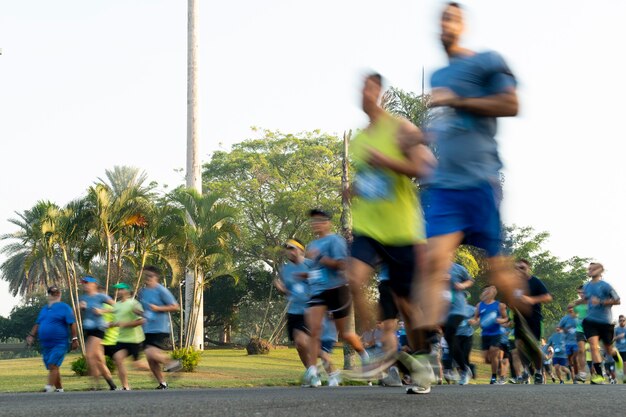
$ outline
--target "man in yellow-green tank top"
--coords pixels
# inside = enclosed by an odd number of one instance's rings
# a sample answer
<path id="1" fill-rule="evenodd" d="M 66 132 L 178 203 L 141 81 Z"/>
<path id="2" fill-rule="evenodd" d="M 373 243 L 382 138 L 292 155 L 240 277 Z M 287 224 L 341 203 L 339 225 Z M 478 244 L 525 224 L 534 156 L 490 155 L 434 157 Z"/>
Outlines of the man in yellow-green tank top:
<path id="1" fill-rule="evenodd" d="M 412 180 L 428 173 L 434 164 L 434 158 L 427 147 L 423 145 L 421 131 L 409 121 L 392 116 L 383 110 L 378 103 L 382 92 L 382 77 L 378 74 L 371 74 L 364 80 L 362 108 L 370 120 L 369 126 L 357 134 L 350 144 L 350 155 L 355 167 L 354 181 L 351 188 L 353 229 L 353 239 L 347 272 L 353 293 L 355 306 L 365 323 L 371 322 L 362 288 L 371 278 L 377 268 L 384 268 L 389 278 L 380 283 L 380 303 L 384 328 L 383 347 L 386 352 L 396 352 L 395 324 L 398 313 L 402 314 L 408 329 L 412 329 L 414 320 L 411 308 L 411 288 L 416 267 L 416 248 L 419 243 L 426 243 L 421 211 L 418 201 L 416 187 Z M 413 335 L 408 336 L 413 349 L 417 348 Z"/>

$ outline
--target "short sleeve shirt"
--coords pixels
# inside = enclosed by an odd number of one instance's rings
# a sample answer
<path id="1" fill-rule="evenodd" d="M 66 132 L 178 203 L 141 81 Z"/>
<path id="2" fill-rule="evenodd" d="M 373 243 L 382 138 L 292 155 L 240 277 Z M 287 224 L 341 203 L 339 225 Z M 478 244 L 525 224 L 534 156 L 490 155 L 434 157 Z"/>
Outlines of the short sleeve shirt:
<path id="1" fill-rule="evenodd" d="M 141 318 L 144 310 L 140 302 L 130 297 L 128 300 L 116 303 L 115 308 L 115 318 L 118 323 L 124 323 L 133 322 Z M 133 327 L 120 327 L 119 330 L 118 341 L 124 343 L 133 343 L 135 344 L 143 342 L 145 338 L 142 326 L 137 326 Z"/>
<path id="2" fill-rule="evenodd" d="M 475 187 L 485 183 L 499 183 L 502 165 L 495 136 L 497 131 L 497 117 L 482 116 L 460 109 L 444 107 L 439 109 L 427 130 L 428 134 L 433 138 L 437 151 L 438 165 L 432 176 L 423 182 L 437 188 L 454 189 L 465 189 Z M 444 87 L 452 90 L 456 95 L 466 98 L 478 98 L 503 93 L 516 86 L 517 82 L 506 62 L 497 52 L 487 51 L 467 56 L 452 57 L 448 66 L 438 70 L 432 75 L 431 84 L 432 88 Z"/>
<path id="3" fill-rule="evenodd" d="M 347 281 L 342 271 L 340 271 L 324 267 L 318 262 L 321 257 L 327 257 L 336 260 L 344 260 L 347 256 L 347 245 L 345 239 L 336 234 L 331 234 L 315 240 L 308 245 L 307 250 L 313 250 L 319 252 L 318 258 L 306 261 L 310 269 L 308 279 L 311 291 L 311 295 L 316 295 L 326 290 L 336 288 L 347 284 Z"/>
<path id="4" fill-rule="evenodd" d="M 556 332 L 549 339 L 547 344 L 553 347 L 554 351 L 554 358 L 566 358 L 567 356 L 565 345 L 565 334 Z"/>
<path id="5" fill-rule="evenodd" d="M 615 329 L 615 337 L 616 335 L 615 345 L 618 351 L 622 352 L 626 352 L 626 327 L 616 326 Z M 624 335 L 625 336 L 619 339 L 616 338 L 620 335 Z"/>
<path id="6" fill-rule="evenodd" d="M 612 306 L 606 306 L 601 304 L 597 305 L 593 305 L 590 298 L 594 297 L 598 298 L 601 302 L 612 299 L 613 300 L 620 300 L 618 295 L 611 285 L 604 281 L 601 280 L 596 282 L 588 282 L 583 288 L 584 294 L 587 301 L 588 311 L 587 316 L 585 320 L 598 323 L 608 324 L 612 323 Z"/>
<path id="7" fill-rule="evenodd" d="M 87 330 L 100 330 L 104 331 L 106 328 L 105 322 L 103 317 L 95 312 L 95 309 L 102 309 L 104 304 L 112 298 L 107 295 L 102 293 L 97 293 L 92 295 L 84 294 L 79 297 L 79 301 L 86 303 L 86 307 L 82 313 L 82 320 L 83 328 Z"/>
<path id="8" fill-rule="evenodd" d="M 301 278 L 297 274 L 310 271 L 304 262 L 299 264 L 289 262 L 283 266 L 280 272 L 280 277 L 288 292 L 287 296 L 289 305 L 287 311 L 289 314 L 302 315 L 305 311 L 307 303 L 310 298 L 308 280 Z"/>
<path id="9" fill-rule="evenodd" d="M 449 312 L 449 315 L 464 315 L 465 306 L 467 305 L 465 291 L 459 291 L 455 289 L 455 284 L 459 284 L 468 281 L 473 280 L 466 268 L 454 262 L 449 272 L 450 273 L 451 295 L 451 300 Z"/>
<path id="10" fill-rule="evenodd" d="M 68 343 L 69 335 L 69 327 L 75 320 L 73 312 L 70 306 L 62 302 L 58 302 L 44 306 L 40 312 L 36 321 L 38 325 L 38 337 L 40 342 L 43 347 L 52 347 Z"/>
<path id="11" fill-rule="evenodd" d="M 144 310 L 144 317 L 146 321 L 143 326 L 144 333 L 149 334 L 164 333 L 166 334 L 170 332 L 169 316 L 167 312 L 156 312 L 151 310 L 150 305 L 153 304 L 159 306 L 167 306 L 177 304 L 176 300 L 169 290 L 167 290 L 162 284 L 157 284 L 154 288 L 145 287 L 141 289 L 138 298 Z"/>
<path id="12" fill-rule="evenodd" d="M 560 321 L 558 327 L 562 328 L 565 336 L 565 344 L 577 344 L 576 335 L 578 323 L 578 319 L 569 315 L 565 315 Z"/>

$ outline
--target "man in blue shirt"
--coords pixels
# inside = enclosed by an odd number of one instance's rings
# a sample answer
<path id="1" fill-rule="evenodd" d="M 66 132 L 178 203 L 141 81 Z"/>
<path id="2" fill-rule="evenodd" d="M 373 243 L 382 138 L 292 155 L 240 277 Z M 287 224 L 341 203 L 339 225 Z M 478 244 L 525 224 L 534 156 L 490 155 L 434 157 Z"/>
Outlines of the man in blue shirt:
<path id="1" fill-rule="evenodd" d="M 495 52 L 475 52 L 461 46 L 460 39 L 464 29 L 463 11 L 458 3 L 451 2 L 446 5 L 441 18 L 441 41 L 449 60 L 449 65 L 436 71 L 432 76 L 431 106 L 440 109 L 427 133 L 437 150 L 438 164 L 431 176 L 422 182 L 427 191 L 422 194 L 428 237 L 428 254 L 425 271 L 425 287 L 420 295 L 420 306 L 425 317 L 420 327 L 431 329 L 437 326 L 447 304 L 442 298 L 447 282 L 445 278 L 456 249 L 462 242 L 486 250 L 492 283 L 497 286 L 507 305 L 526 311 L 531 309 L 519 298 L 520 290 L 525 290 L 525 284 L 516 274 L 509 259 L 501 255 L 501 223 L 499 209 L 501 194 L 500 185 L 501 181 L 500 170 L 502 166 L 495 137 L 497 130 L 497 117 L 517 116 L 518 104 L 515 78 L 503 58 Z"/>
<path id="2" fill-rule="evenodd" d="M 448 344 L 449 356 L 457 365 L 460 377 L 459 384 L 464 385 L 469 383 L 471 372 L 469 366 L 469 362 L 467 362 L 460 342 L 457 337 L 457 331 L 460 325 L 465 319 L 467 304 L 465 291 L 475 283 L 466 268 L 459 264 L 453 263 L 449 272 L 450 278 L 450 286 L 449 290 L 450 298 L 450 306 L 447 319 L 444 328 L 444 337 Z"/>
<path id="3" fill-rule="evenodd" d="M 143 273 L 145 287 L 140 289 L 138 298 L 143 307 L 145 322 L 143 326 L 145 335 L 144 350 L 151 370 L 159 384 L 156 389 L 164 390 L 169 388 L 164 378 L 161 368 L 163 365 L 166 372 L 175 372 L 182 368 L 180 361 L 173 361 L 162 351 L 169 349 L 170 322 L 168 313 L 178 311 L 180 307 L 174 296 L 159 282 L 161 274 L 160 270 L 154 266 L 145 266 Z"/>
<path id="4" fill-rule="evenodd" d="M 68 350 L 68 341 L 71 330 L 71 349 L 75 350 L 78 346 L 77 329 L 73 312 L 70 306 L 65 303 L 61 302 L 61 290 L 56 286 L 52 286 L 47 289 L 48 297 L 48 303 L 41 311 L 34 326 L 26 339 L 28 345 L 32 345 L 35 336 L 39 336 L 40 344 L 42 348 L 43 360 L 47 370 L 49 371 L 48 382 L 44 389 L 45 392 L 63 392 L 60 373 L 60 367 Z"/>
<path id="5" fill-rule="evenodd" d="M 576 301 L 577 304 L 584 303 L 588 303 L 588 312 L 586 317 L 583 321 L 583 329 L 590 346 L 593 364 L 596 373 L 591 379 L 591 384 L 604 384 L 604 379 L 602 376 L 602 357 L 599 344 L 600 340 L 603 343 L 606 353 L 615 359 L 617 369 L 621 372 L 623 368 L 622 359 L 612 345 L 614 336 L 614 328 L 611 310 L 613 305 L 620 305 L 620 299 L 618 295 L 611 285 L 602 280 L 604 269 L 603 265 L 599 263 L 591 263 L 588 268 L 588 275 L 592 279 L 583 286 L 583 299 Z"/>
<path id="6" fill-rule="evenodd" d="M 563 372 L 570 375 L 566 350 L 566 337 L 561 327 L 557 327 L 555 333 L 551 335 L 547 343 L 547 345 L 553 348 L 554 354 L 552 359 L 552 363 L 556 372 L 556 375 L 560 382 L 560 384 L 564 384 L 561 374 Z"/>
<path id="7" fill-rule="evenodd" d="M 279 272 L 279 279 L 274 280 L 274 284 L 278 291 L 286 295 L 288 300 L 287 319 L 287 326 L 289 338 L 295 345 L 296 349 L 303 364 L 306 369 L 307 361 L 307 351 L 309 343 L 309 332 L 305 322 L 305 310 L 310 297 L 309 285 L 307 280 L 300 275 L 307 272 L 308 268 L 304 262 L 304 245 L 298 239 L 290 239 L 284 244 L 284 248 L 288 261 Z"/>
<path id="8" fill-rule="evenodd" d="M 320 338 L 323 319 L 327 313 L 331 313 L 335 322 L 339 338 L 350 344 L 364 361 L 369 357 L 358 336 L 349 329 L 348 317 L 352 303 L 350 292 L 344 272 L 347 255 L 347 244 L 341 236 L 331 232 L 331 214 L 321 209 L 311 209 L 309 213 L 311 229 L 317 238 L 306 247 L 306 263 L 310 270 L 305 275 L 308 281 L 311 295 L 305 316 L 307 326 L 310 332 L 310 340 L 307 363 L 308 367 L 304 377 L 304 385 L 314 387 L 320 385 L 316 364 L 321 344 Z"/>
<path id="9" fill-rule="evenodd" d="M 578 382 L 575 376 L 579 374 L 578 363 L 578 344 L 576 336 L 576 329 L 578 325 L 578 319 L 575 311 L 572 305 L 569 305 L 567 309 L 568 314 L 562 318 L 558 325 L 558 327 L 562 329 L 565 336 L 565 349 L 569 364 L 572 368 L 574 373 L 573 383 L 575 384 Z"/>

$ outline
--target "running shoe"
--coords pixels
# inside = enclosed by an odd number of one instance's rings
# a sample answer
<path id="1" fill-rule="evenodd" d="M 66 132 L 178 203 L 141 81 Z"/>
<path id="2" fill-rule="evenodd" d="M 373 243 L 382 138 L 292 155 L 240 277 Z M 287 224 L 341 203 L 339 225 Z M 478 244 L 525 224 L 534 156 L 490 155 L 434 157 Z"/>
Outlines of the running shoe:
<path id="1" fill-rule="evenodd" d="M 391 352 L 374 356 L 373 354 L 364 360 L 361 367 L 353 370 L 345 371 L 344 375 L 347 379 L 369 381 L 382 379 L 380 375 L 396 362 L 397 358 L 397 352 Z"/>
<path id="2" fill-rule="evenodd" d="M 542 374 L 538 372 L 534 374 L 534 384 L 538 385 L 540 384 L 544 384 L 544 379 Z"/>
<path id="3" fill-rule="evenodd" d="M 518 384 L 518 379 L 516 378 L 509 378 L 508 382 L 511 384 Z"/>
<path id="4" fill-rule="evenodd" d="M 161 383 L 154 389 L 159 390 L 168 390 L 168 385 L 166 384 Z"/>
<path id="5" fill-rule="evenodd" d="M 329 375 L 328 384 L 329 387 L 338 387 L 341 381 L 341 376 L 340 372 L 336 371 L 337 372 L 334 372 Z"/>
<path id="6" fill-rule="evenodd" d="M 584 372 L 579 372 L 575 377 L 575 381 L 582 382 L 584 383 L 586 380 L 587 374 Z"/>
<path id="7" fill-rule="evenodd" d="M 497 384 L 500 385 L 504 385 L 508 382 L 507 381 L 505 377 L 500 377 L 498 380 Z"/>
<path id="8" fill-rule="evenodd" d="M 402 380 L 398 369 L 395 365 L 389 368 L 387 375 L 381 380 L 381 386 L 392 387 L 402 387 Z"/>
<path id="9" fill-rule="evenodd" d="M 416 386 L 411 386 L 406 389 L 406 393 L 409 394 L 427 394 L 431 392 L 431 388 L 430 386 L 426 387 Z"/>
<path id="10" fill-rule="evenodd" d="M 490 384 L 497 384 L 497 379 L 494 377 L 492 377 L 490 381 Z"/>
<path id="11" fill-rule="evenodd" d="M 610 378 L 609 380 L 610 384 L 617 384 L 617 380 L 614 378 Z"/>
<path id="12" fill-rule="evenodd" d="M 624 379 L 624 373 L 623 360 L 620 355 L 619 352 L 615 351 L 617 358 L 615 361 L 615 366 L 617 373 L 617 377 L 621 379 Z"/>
<path id="13" fill-rule="evenodd" d="M 560 380 L 559 384 L 562 385 L 564 384 L 564 381 L 562 380 Z"/>
<path id="14" fill-rule="evenodd" d="M 307 369 L 304 374 L 303 379 L 302 387 L 311 387 L 313 388 L 321 386 L 321 381 L 318 375 L 314 372 L 316 368 L 312 366 Z"/>
<path id="15" fill-rule="evenodd" d="M 556 383 L 556 379 L 553 375 L 551 378 L 553 383 Z"/>
<path id="16" fill-rule="evenodd" d="M 50 393 L 55 391 L 55 388 L 51 385 L 46 385 L 42 391 L 40 392 Z"/>
<path id="17" fill-rule="evenodd" d="M 59 393 L 63 393 L 64 391 L 64 389 L 62 388 L 57 388 L 59 389 L 55 389 L 55 392 Z"/>
<path id="18" fill-rule="evenodd" d="M 599 375 L 595 374 L 597 375 L 593 375 L 590 380 L 590 383 L 596 385 L 604 385 L 605 383 L 605 379 L 603 376 Z"/>
<path id="19" fill-rule="evenodd" d="M 467 366 L 466 369 L 463 371 L 461 371 L 459 383 L 459 385 L 468 385 L 472 374 L 470 369 Z"/>
<path id="20" fill-rule="evenodd" d="M 177 372 L 181 370 L 182 370 L 182 364 L 180 360 L 175 360 L 168 363 L 168 364 L 164 366 L 164 371 L 167 372 Z"/>
<path id="21" fill-rule="evenodd" d="M 412 356 L 405 352 L 400 352 L 398 355 L 398 361 L 402 363 L 409 371 L 411 376 L 411 380 L 414 385 L 420 388 L 420 392 L 411 392 L 414 393 L 418 393 L 422 394 L 430 392 L 431 385 L 436 379 L 428 358 L 429 355 L 420 355 Z"/>

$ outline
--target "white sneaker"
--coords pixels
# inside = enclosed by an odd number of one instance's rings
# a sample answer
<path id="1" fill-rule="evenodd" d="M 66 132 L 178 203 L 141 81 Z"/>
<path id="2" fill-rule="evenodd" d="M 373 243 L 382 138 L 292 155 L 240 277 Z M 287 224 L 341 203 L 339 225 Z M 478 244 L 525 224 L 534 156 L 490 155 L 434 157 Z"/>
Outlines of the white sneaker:
<path id="1" fill-rule="evenodd" d="M 54 391 L 58 393 L 63 393 L 64 391 L 64 389 L 63 388 L 59 388 Z"/>
<path id="2" fill-rule="evenodd" d="M 164 366 L 164 371 L 167 372 L 177 372 L 183 369 L 182 364 L 180 360 L 175 360 L 168 363 L 168 364 Z"/>
<path id="3" fill-rule="evenodd" d="M 334 372 L 329 375 L 328 384 L 329 387 L 338 387 L 341 381 L 341 374 L 338 372 Z"/>
<path id="4" fill-rule="evenodd" d="M 389 367 L 388 373 L 381 381 L 381 385 L 388 387 L 402 387 L 402 382 L 398 368 L 395 366 Z"/>
<path id="5" fill-rule="evenodd" d="M 43 388 L 42 392 L 49 393 L 53 392 L 55 391 L 55 387 L 51 385 L 45 385 L 44 390 Z"/>
<path id="6" fill-rule="evenodd" d="M 302 387 L 317 387 L 321 386 L 321 381 L 318 375 L 317 374 L 317 370 L 315 366 L 310 366 L 306 371 L 303 377 L 303 380 Z"/>
<path id="7" fill-rule="evenodd" d="M 406 394 L 421 394 L 419 395 L 427 394 L 431 392 L 431 388 L 430 386 L 426 387 L 416 386 L 412 386 L 406 389 Z"/>
<path id="8" fill-rule="evenodd" d="M 468 385 L 472 374 L 471 375 L 471 370 L 468 368 L 467 368 L 463 371 L 461 371 L 461 377 L 460 375 L 459 385 Z"/>

